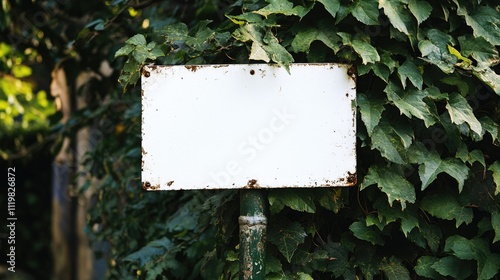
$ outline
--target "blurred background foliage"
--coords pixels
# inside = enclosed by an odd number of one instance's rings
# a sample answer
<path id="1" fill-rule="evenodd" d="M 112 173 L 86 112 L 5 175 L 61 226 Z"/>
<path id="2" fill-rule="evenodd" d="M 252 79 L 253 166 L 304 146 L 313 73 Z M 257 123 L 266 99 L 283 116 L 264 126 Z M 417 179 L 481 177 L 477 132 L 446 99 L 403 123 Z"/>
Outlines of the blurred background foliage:
<path id="1" fill-rule="evenodd" d="M 358 186 L 348 189 L 268 190 L 269 213 L 267 279 L 497 279 L 500 266 L 500 180 L 499 135 L 500 111 L 498 63 L 500 8 L 494 1 L 441 0 L 436 2 L 421 0 L 292 0 L 212 0 L 130 1 L 1 0 L 0 21 L 1 36 L 0 133 L 2 168 L 15 165 L 23 179 L 18 182 L 18 212 L 23 225 L 19 230 L 19 267 L 37 279 L 51 279 L 57 272 L 46 268 L 57 267 L 57 259 L 30 257 L 36 255 L 49 255 L 51 172 L 46 163 L 66 152 L 71 172 L 70 183 L 66 191 L 68 201 L 87 205 L 84 229 L 97 259 L 93 261 L 93 278 L 124 279 L 234 279 L 238 277 L 238 194 L 233 190 L 146 192 L 140 186 L 141 138 L 140 125 L 141 113 L 139 80 L 141 67 L 147 63 L 171 64 L 243 63 L 269 61 L 285 67 L 291 62 L 336 62 L 353 64 L 357 67 L 358 115 Z M 79 264 L 75 263 L 70 266 L 75 280 Z M 74 205 L 70 213 L 75 221 L 78 212 Z M 67 225 L 80 231 L 74 220 Z M 83 142 L 91 149 L 79 149 Z M 96 261 L 105 260 L 105 269 Z M 75 257 L 78 248 L 69 255 Z"/>

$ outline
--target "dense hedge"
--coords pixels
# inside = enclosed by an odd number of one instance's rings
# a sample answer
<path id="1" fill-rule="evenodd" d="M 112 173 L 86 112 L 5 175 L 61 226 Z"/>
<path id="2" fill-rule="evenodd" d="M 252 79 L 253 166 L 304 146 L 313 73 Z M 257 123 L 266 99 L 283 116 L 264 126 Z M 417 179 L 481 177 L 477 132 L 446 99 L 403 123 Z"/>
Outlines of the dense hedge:
<path id="1" fill-rule="evenodd" d="M 260 61 L 276 63 L 284 67 L 293 62 L 338 62 L 355 64 L 358 74 L 357 82 L 359 118 L 358 127 L 358 187 L 349 189 L 268 190 L 270 217 L 268 243 L 267 275 L 268 279 L 328 279 L 339 277 L 346 279 L 384 277 L 390 279 L 428 278 L 481 279 L 495 278 L 500 268 L 500 211 L 499 110 L 500 79 L 498 74 L 500 31 L 495 22 L 500 22 L 499 7 L 488 1 L 442 1 L 431 3 L 424 0 L 293 1 L 283 0 L 252 0 L 226 5 L 222 2 L 214 3 L 226 16 L 188 22 L 175 19 L 169 24 L 148 29 L 131 37 L 115 56 L 127 56 L 120 80 L 125 87 L 137 82 L 141 65 L 153 60 L 162 64 L 245 63 Z M 122 271 L 134 270 L 148 279 L 155 279 L 156 275 L 179 279 L 216 278 L 232 279 L 238 275 L 236 221 L 237 197 L 233 191 L 201 191 L 163 194 L 139 194 L 144 198 L 128 201 L 118 213 L 130 222 L 120 227 L 121 234 L 111 236 L 121 245 L 120 238 L 138 240 L 118 248 L 115 255 Z M 107 209 L 109 201 L 103 199 L 101 205 Z M 102 186 L 103 193 L 109 193 L 107 184 Z M 152 215 L 162 219 L 150 221 Z M 117 229 L 110 225 L 109 234 Z"/>

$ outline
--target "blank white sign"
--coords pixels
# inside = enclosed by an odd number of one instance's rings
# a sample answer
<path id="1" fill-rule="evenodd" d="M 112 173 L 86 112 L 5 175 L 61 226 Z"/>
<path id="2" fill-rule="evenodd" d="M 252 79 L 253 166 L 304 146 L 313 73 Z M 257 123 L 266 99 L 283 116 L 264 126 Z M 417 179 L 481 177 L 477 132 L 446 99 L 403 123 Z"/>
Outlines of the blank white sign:
<path id="1" fill-rule="evenodd" d="M 291 64 L 289 74 L 283 67 L 265 64 L 243 65 L 161 66 L 145 66 L 142 73 L 142 187 L 148 190 L 212 189 L 231 188 L 265 188 L 351 186 L 356 183 L 356 129 L 355 78 L 349 71 L 349 65 L 329 64 Z"/>

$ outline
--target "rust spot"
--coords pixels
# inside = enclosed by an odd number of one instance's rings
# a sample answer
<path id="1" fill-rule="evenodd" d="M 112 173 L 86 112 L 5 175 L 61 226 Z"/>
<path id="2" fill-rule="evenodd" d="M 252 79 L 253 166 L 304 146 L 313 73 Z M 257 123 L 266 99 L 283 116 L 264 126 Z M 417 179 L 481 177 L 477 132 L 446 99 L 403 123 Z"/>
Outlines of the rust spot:
<path id="1" fill-rule="evenodd" d="M 348 172 L 347 182 L 352 185 L 355 185 L 357 182 L 357 174 L 355 173 Z"/>
<path id="2" fill-rule="evenodd" d="M 148 154 L 147 153 L 144 149 L 145 148 L 141 147 L 142 153 L 144 155 Z"/>
<path id="3" fill-rule="evenodd" d="M 253 179 L 252 179 L 250 180 L 249 180 L 246 187 L 249 188 L 259 188 L 258 183 L 257 185 L 257 180 Z"/>
<path id="4" fill-rule="evenodd" d="M 255 70 L 251 69 L 253 70 L 250 70 L 250 74 L 253 75 L 255 74 Z"/>
<path id="5" fill-rule="evenodd" d="M 151 70 L 156 70 L 158 66 L 156 65 L 152 65 L 148 66 Z"/>
<path id="6" fill-rule="evenodd" d="M 150 182 L 143 182 L 142 184 L 142 188 L 145 190 L 157 190 L 161 187 L 157 185 L 158 186 L 152 186 Z"/>
<path id="7" fill-rule="evenodd" d="M 141 73 L 144 77 L 148 78 L 146 77 L 150 77 L 150 72 L 145 69 L 145 67 L 143 67 L 141 71 Z"/>
<path id="8" fill-rule="evenodd" d="M 185 68 L 192 71 L 192 72 L 196 72 L 198 67 L 199 66 L 193 65 L 186 65 Z"/>
<path id="9" fill-rule="evenodd" d="M 174 182 L 175 181 L 169 181 L 168 183 L 167 181 L 167 186 L 171 186 Z"/>
<path id="10" fill-rule="evenodd" d="M 144 182 L 142 183 L 142 187 L 144 190 L 148 190 L 151 186 L 152 185 L 148 182 Z"/>

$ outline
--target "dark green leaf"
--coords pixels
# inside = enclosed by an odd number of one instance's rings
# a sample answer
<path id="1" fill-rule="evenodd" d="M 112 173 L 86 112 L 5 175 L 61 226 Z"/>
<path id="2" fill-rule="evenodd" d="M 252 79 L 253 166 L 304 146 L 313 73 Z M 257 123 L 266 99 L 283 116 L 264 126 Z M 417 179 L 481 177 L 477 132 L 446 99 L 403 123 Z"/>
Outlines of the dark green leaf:
<path id="1" fill-rule="evenodd" d="M 333 18 L 337 17 L 336 16 L 336 14 L 339 10 L 341 5 L 339 0 L 318 0 L 318 2 L 322 3 L 327 11 L 330 13 Z"/>
<path id="2" fill-rule="evenodd" d="M 394 84 L 390 82 L 384 90 L 387 94 L 388 99 L 393 102 L 397 106 L 401 113 L 405 115 L 410 118 L 414 116 L 424 121 L 426 127 L 429 127 L 436 123 L 436 117 L 432 113 L 429 107 L 423 100 L 427 95 L 426 91 L 416 90 L 408 90 L 404 91 Z"/>
<path id="3" fill-rule="evenodd" d="M 147 262 L 151 262 L 153 257 L 164 254 L 167 250 L 173 246 L 171 240 L 166 237 L 158 240 L 152 241 L 143 247 L 139 250 L 131 254 L 124 258 L 125 261 L 139 261 L 140 266 L 144 266 Z"/>
<path id="4" fill-rule="evenodd" d="M 477 7 L 469 14 L 465 12 L 465 19 L 468 25 L 472 27 L 473 31 L 475 37 L 483 37 L 489 42 L 494 45 L 500 45 L 500 32 L 498 32 L 498 22 L 500 22 L 500 15 L 498 11 L 491 7 L 482 5 Z"/>
<path id="5" fill-rule="evenodd" d="M 298 245 L 304 242 L 304 239 L 307 235 L 302 226 L 297 222 L 290 223 L 290 222 L 281 220 L 279 223 L 275 223 L 273 228 L 269 231 L 269 242 L 277 246 L 279 251 L 284 255 L 288 262 L 290 262 L 296 250 Z"/>
<path id="6" fill-rule="evenodd" d="M 495 235 L 493 242 L 494 243 L 500 240 L 500 213 L 492 213 L 491 218 L 491 225 L 494 231 Z"/>
<path id="7" fill-rule="evenodd" d="M 406 87 L 406 79 L 408 78 L 414 86 L 420 90 L 422 89 L 423 80 L 421 72 L 419 70 L 415 64 L 412 60 L 408 59 L 398 68 L 398 74 L 399 74 L 404 90 Z"/>
<path id="8" fill-rule="evenodd" d="M 362 58 L 363 64 L 374 63 L 380 60 L 380 57 L 377 51 L 371 44 L 360 38 L 354 37 L 350 34 L 343 32 L 336 33 L 341 37 L 344 45 L 351 46 L 354 50 Z"/>
<path id="9" fill-rule="evenodd" d="M 384 243 L 380 231 L 373 227 L 368 227 L 365 222 L 361 221 L 359 221 L 352 223 L 349 227 L 349 228 L 358 239 L 366 241 L 371 243 L 375 245 L 383 245 Z"/>
<path id="10" fill-rule="evenodd" d="M 392 125 L 384 121 L 379 123 L 374 129 L 372 134 L 371 145 L 372 149 L 376 149 L 379 150 L 382 156 L 395 163 L 403 164 L 405 161 L 404 157 L 407 149 L 410 145 L 412 141 L 413 136 L 411 131 L 406 131 L 395 125 Z"/>
<path id="11" fill-rule="evenodd" d="M 473 217 L 473 213 L 472 209 L 462 205 L 458 202 L 456 197 L 450 194 L 435 194 L 433 195 L 429 195 L 423 198 L 421 204 L 421 208 L 433 216 L 439 218 L 447 220 L 456 220 L 456 227 L 458 228 L 462 223 L 468 224 L 472 221 Z"/>
<path id="12" fill-rule="evenodd" d="M 289 207 L 294 210 L 303 212 L 314 213 L 316 209 L 311 192 L 298 189 L 292 191 L 288 189 L 274 189 L 269 192 L 268 198 L 271 209 L 276 203 L 279 205 L 284 205 Z"/>
<path id="13" fill-rule="evenodd" d="M 357 104 L 359 108 L 361 114 L 361 118 L 367 129 L 368 134 L 370 137 L 374 129 L 379 123 L 382 116 L 382 113 L 385 109 L 384 104 L 385 106 L 385 100 L 371 96 L 371 95 L 367 96 L 364 94 L 358 94 L 357 99 Z"/>
<path id="14" fill-rule="evenodd" d="M 330 27 L 320 26 L 320 28 L 307 27 L 300 29 L 294 38 L 291 44 L 293 52 L 304 52 L 309 53 L 311 43 L 315 41 L 320 41 L 322 42 L 336 53 L 340 47 L 340 39 L 336 34 L 334 29 Z"/>
<path id="15" fill-rule="evenodd" d="M 382 263 L 380 268 L 384 273 L 388 280 L 398 280 L 411 279 L 408 270 L 401 263 L 401 261 L 394 257 L 392 257 L 388 260 L 384 259 Z"/>
<path id="16" fill-rule="evenodd" d="M 490 118 L 486 116 L 484 116 L 479 119 L 479 120 L 482 126 L 485 131 L 489 132 L 492 138 L 492 143 L 498 143 L 500 136 L 499 131 L 500 133 L 499 125 L 494 121 Z"/>
<path id="17" fill-rule="evenodd" d="M 416 198 L 415 190 L 412 184 L 406 180 L 400 171 L 395 168 L 387 167 L 383 167 L 375 165 L 370 167 L 361 185 L 361 190 L 371 185 L 375 184 L 387 195 L 389 204 L 392 206 L 392 202 L 396 200 L 400 202 L 403 209 L 406 207 L 406 202 L 413 203 L 415 202 Z"/>
<path id="18" fill-rule="evenodd" d="M 438 260 L 435 264 L 431 265 L 431 267 L 438 271 L 441 275 L 445 276 L 449 276 L 455 279 L 466 279 L 473 274 L 474 268 L 471 262 L 462 261 L 452 256 L 448 256 Z"/>
<path id="19" fill-rule="evenodd" d="M 420 276 L 432 279 L 439 279 L 441 278 L 439 273 L 432 267 L 439 259 L 435 257 L 429 256 L 421 256 L 417 261 L 417 265 L 415 268 L 415 272 Z"/>
<path id="20" fill-rule="evenodd" d="M 465 56 L 472 56 L 478 63 L 481 68 L 485 67 L 489 67 L 496 64 L 500 63 L 500 59 L 499 54 L 496 48 L 490 43 L 481 37 L 476 38 L 471 35 L 458 36 L 458 40 L 460 45 L 461 53 Z"/>

